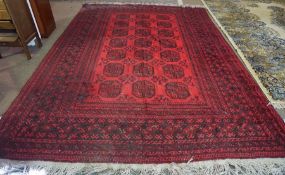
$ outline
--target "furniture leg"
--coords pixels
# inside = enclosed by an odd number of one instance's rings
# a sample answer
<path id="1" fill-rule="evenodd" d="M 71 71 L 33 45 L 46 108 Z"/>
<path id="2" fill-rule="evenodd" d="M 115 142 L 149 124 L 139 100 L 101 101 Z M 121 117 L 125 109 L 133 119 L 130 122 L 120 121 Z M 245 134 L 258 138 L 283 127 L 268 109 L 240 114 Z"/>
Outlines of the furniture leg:
<path id="1" fill-rule="evenodd" d="M 26 55 L 28 60 L 30 60 L 32 58 L 31 55 L 31 54 L 28 48 L 27 44 L 23 44 L 22 42 L 22 45 L 24 52 Z"/>
<path id="2" fill-rule="evenodd" d="M 36 41 L 35 41 L 38 48 L 41 48 L 42 46 L 41 38 L 40 38 L 38 34 L 36 36 Z"/>

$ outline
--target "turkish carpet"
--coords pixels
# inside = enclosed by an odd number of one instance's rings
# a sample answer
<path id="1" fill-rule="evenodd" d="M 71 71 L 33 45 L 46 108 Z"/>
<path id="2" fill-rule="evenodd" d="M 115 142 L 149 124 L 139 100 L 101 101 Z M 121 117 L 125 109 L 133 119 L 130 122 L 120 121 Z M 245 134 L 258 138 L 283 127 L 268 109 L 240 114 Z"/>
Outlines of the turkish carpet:
<path id="1" fill-rule="evenodd" d="M 155 163 L 186 162 L 191 159 L 195 161 L 231 158 L 285 157 L 285 126 L 282 120 L 271 106 L 267 106 L 268 101 L 229 45 L 203 8 L 190 8 L 132 5 L 85 5 L 53 47 L 0 121 L 0 158 L 23 160 L 43 160 L 77 162 L 132 163 Z"/>

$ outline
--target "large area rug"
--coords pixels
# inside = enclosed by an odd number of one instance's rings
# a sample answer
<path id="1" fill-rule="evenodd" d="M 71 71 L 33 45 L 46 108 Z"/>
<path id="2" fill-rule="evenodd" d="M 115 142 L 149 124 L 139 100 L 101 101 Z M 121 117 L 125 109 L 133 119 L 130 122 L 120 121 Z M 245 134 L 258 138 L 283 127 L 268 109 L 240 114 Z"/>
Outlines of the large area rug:
<path id="1" fill-rule="evenodd" d="M 190 160 L 194 161 L 224 159 L 264 158 L 285 158 L 285 126 L 282 120 L 271 106 L 267 106 L 268 101 L 246 69 L 203 8 L 189 8 L 133 5 L 85 5 L 53 47 L 0 121 L 0 158 L 22 160 L 42 160 L 72 162 L 152 164 L 171 163 L 184 163 Z M 284 170 L 285 161 L 282 159 Z"/>
<path id="2" fill-rule="evenodd" d="M 204 0 L 215 17 L 217 18 L 221 25 L 238 48 L 242 53 L 244 57 L 244 61 L 248 63 L 248 68 L 253 69 L 252 73 L 259 82 L 260 80 L 260 86 L 263 87 L 264 92 L 275 108 L 285 108 L 285 31 L 285 0 L 231 0 L 233 1 L 225 0 Z"/>

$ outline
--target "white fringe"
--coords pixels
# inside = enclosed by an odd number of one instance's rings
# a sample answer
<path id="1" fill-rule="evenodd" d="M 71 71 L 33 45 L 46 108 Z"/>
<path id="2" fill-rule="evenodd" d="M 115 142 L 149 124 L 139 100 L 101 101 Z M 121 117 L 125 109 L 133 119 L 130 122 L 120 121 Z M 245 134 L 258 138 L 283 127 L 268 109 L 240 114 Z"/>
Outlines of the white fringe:
<path id="1" fill-rule="evenodd" d="M 150 3 L 142 2 L 134 3 L 136 2 L 132 3 L 128 3 L 130 2 L 125 3 L 121 2 L 87 2 L 84 4 L 92 4 L 90 5 L 95 4 L 103 4 L 118 5 L 149 5 L 164 6 L 177 6 L 177 4 L 173 4 L 169 3 L 170 4 L 162 3 L 164 4 L 160 3 Z"/>
<path id="2" fill-rule="evenodd" d="M 161 164 L 125 164 L 103 163 L 69 163 L 55 162 L 33 161 L 29 161 L 25 162 L 0 159 L 0 175 L 12 174 L 15 175 L 79 175 L 84 174 L 109 175 L 113 174 L 120 175 L 188 175 L 285 175 L 285 158 L 260 158 L 258 159 L 236 159 L 214 160 L 206 161 L 181 163 Z"/>
<path id="3" fill-rule="evenodd" d="M 204 0 L 201 0 L 205 7 L 206 8 L 213 19 L 214 21 L 223 33 L 229 42 L 235 50 L 237 54 L 254 79 L 257 83 L 261 89 L 262 91 L 270 102 L 271 105 L 276 109 L 285 109 L 285 101 L 275 100 L 272 97 L 270 93 L 267 88 L 265 88 L 258 76 L 256 72 L 254 70 L 251 65 L 245 57 L 241 50 L 239 48 L 235 43 L 228 33 L 218 20 L 205 2 Z"/>
<path id="4" fill-rule="evenodd" d="M 185 5 L 182 0 L 178 0 L 178 4 L 174 4 L 168 3 L 169 4 L 163 3 L 152 3 L 140 2 L 136 3 L 132 2 L 133 3 L 126 2 L 128 3 L 116 2 L 86 2 L 83 4 L 102 4 L 119 5 L 149 5 L 162 6 L 166 6 L 183 7 L 200 8 L 206 8 L 202 5 Z M 179 2 L 180 1 L 182 2 Z"/>

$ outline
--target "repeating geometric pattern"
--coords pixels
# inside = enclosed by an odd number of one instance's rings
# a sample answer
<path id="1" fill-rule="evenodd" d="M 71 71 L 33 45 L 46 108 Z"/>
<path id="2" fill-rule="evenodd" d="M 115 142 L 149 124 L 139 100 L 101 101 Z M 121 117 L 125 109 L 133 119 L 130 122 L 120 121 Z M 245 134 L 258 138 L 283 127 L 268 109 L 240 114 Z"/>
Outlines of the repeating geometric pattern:
<path id="1" fill-rule="evenodd" d="M 85 5 L 56 43 L 0 121 L 0 158 L 81 162 L 161 163 L 185 162 L 191 159 L 202 160 L 234 158 L 285 157 L 285 125 L 273 108 L 267 105 L 268 101 L 209 17 L 205 9 L 151 6 Z"/>
<path id="2" fill-rule="evenodd" d="M 160 98 L 169 101 L 174 101 L 178 102 L 178 100 L 185 102 L 191 101 L 194 102 L 199 100 L 199 91 L 191 69 L 191 62 L 188 57 L 180 32 L 176 18 L 174 14 L 163 14 L 155 12 L 147 14 L 143 13 L 125 13 L 113 13 L 110 17 L 108 27 L 102 47 L 98 55 L 98 60 L 93 81 L 98 83 L 92 84 L 92 94 L 89 94 L 89 98 L 96 100 L 110 100 L 112 97 L 112 102 L 124 100 L 126 98 L 140 101 L 142 99 L 148 102 L 153 102 Z M 193 81 L 190 83 L 185 81 L 187 78 Z M 164 80 L 157 83 L 157 78 Z"/>

